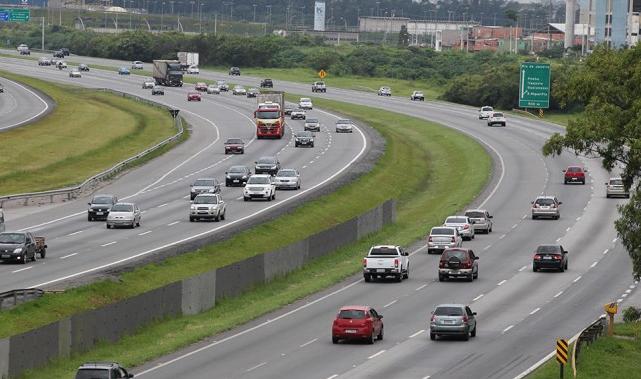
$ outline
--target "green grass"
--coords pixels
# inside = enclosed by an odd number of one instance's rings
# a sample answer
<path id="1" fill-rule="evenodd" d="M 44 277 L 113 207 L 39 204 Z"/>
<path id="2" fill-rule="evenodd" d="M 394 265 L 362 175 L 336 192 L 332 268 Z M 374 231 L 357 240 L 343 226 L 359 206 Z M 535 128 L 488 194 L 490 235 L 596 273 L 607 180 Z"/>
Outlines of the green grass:
<path id="1" fill-rule="evenodd" d="M 43 81 L 0 71 L 1 76 L 27 84 L 44 92 L 57 103 L 52 113 L 28 126 L 18 128 L 2 133 L 2 143 L 11 146 L 11 153 L 0 155 L 0 194 L 11 194 L 61 188 L 79 183 L 96 173 L 102 171 L 174 134 L 173 120 L 163 109 L 130 100 L 113 94 Z"/>
<path id="2" fill-rule="evenodd" d="M 618 379 L 623 378 L 628 379 L 641 378 L 641 322 L 625 324 L 615 324 L 615 337 L 602 337 L 590 345 L 583 345 L 582 350 L 578 358 L 577 369 L 577 379 L 584 379 Z M 531 379 L 555 379 L 559 377 L 559 366 L 554 357 L 526 378 Z M 564 377 L 573 378 L 573 367 L 569 364 L 565 366 Z M 621 336 L 633 337 L 634 339 L 617 338 L 616 335 Z"/>
<path id="3" fill-rule="evenodd" d="M 128 366 L 137 365 L 248 321 L 328 286 L 359 271 L 362 254 L 370 244 L 390 242 L 406 245 L 421 237 L 433 225 L 440 224 L 445 217 L 460 210 L 480 192 L 489 178 L 491 159 L 477 142 L 455 131 L 418 119 L 375 109 L 320 99 L 314 99 L 317 106 L 360 120 L 376 128 L 387 139 L 386 150 L 374 169 L 333 193 L 304 204 L 288 214 L 236 235 L 230 239 L 156 264 L 144 266 L 121 276 L 118 281 L 106 281 L 75 289 L 59 295 L 46 295 L 41 299 L 0 314 L 0 338 L 52 322 L 70 314 L 109 303 L 264 252 L 270 251 L 351 218 L 389 198 L 398 198 L 397 223 L 366 239 L 313 262 L 302 269 L 257 288 L 239 297 L 220 301 L 214 309 L 195 316 L 183 316 L 151 325 L 115 344 L 104 344 L 85 354 L 59 360 L 45 369 L 37 370 L 25 377 L 32 378 L 69 377 L 80 361 L 102 359 L 116 360 Z M 451 172 L 460 173 L 452 177 Z"/>
<path id="4" fill-rule="evenodd" d="M 522 111 L 510 111 L 510 113 L 521 116 L 529 117 L 534 119 L 541 120 L 557 124 L 562 126 L 567 127 L 569 120 L 574 119 L 580 115 L 580 110 L 569 111 L 571 112 L 549 111 L 545 111 L 543 118 L 539 118 L 538 113 L 534 114 L 532 111 L 528 112 Z"/>

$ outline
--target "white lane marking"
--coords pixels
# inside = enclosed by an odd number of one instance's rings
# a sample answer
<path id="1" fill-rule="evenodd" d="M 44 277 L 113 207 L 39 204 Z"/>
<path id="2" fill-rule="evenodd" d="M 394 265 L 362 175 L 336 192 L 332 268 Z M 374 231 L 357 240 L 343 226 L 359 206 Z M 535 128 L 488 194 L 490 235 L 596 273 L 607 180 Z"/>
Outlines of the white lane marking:
<path id="1" fill-rule="evenodd" d="M 13 271 L 12 272 L 12 273 L 16 273 L 28 270 L 33 268 L 35 266 L 30 266 L 25 268 L 24 268 Z"/>
<path id="2" fill-rule="evenodd" d="M 425 330 L 420 330 L 416 332 L 409 336 L 409 338 L 413 338 L 425 332 Z"/>
<path id="3" fill-rule="evenodd" d="M 500 236 L 499 239 L 502 239 L 506 237 L 506 234 L 504 234 Z"/>
<path id="4" fill-rule="evenodd" d="M 531 315 L 533 315 L 539 311 L 542 308 L 538 307 L 536 308 L 529 313 Z"/>
<path id="5" fill-rule="evenodd" d="M 625 292 L 625 293 L 629 293 L 628 294 L 632 292 L 632 290 L 631 289 L 627 289 Z"/>
<path id="6" fill-rule="evenodd" d="M 392 305 L 398 301 L 398 299 L 396 299 L 385 305 L 384 304 L 384 308 L 386 308 Z"/>
<path id="7" fill-rule="evenodd" d="M 60 257 L 60 259 L 66 259 L 73 256 L 77 255 L 79 253 L 73 253 Z"/>
<path id="8" fill-rule="evenodd" d="M 512 229 L 515 229 L 518 225 L 519 224 L 514 224 L 512 227 Z"/>
<path id="9" fill-rule="evenodd" d="M 77 235 L 83 232 L 83 230 L 79 230 L 81 231 L 72 232 L 74 233 L 67 234 L 67 236 L 72 236 Z"/>
<path id="10" fill-rule="evenodd" d="M 335 374 L 330 376 L 326 379 L 333 379 L 339 376 L 338 374 Z"/>
<path id="11" fill-rule="evenodd" d="M 618 236 L 616 239 L 615 237 L 612 241 L 612 243 L 616 243 L 618 239 Z"/>
<path id="12" fill-rule="evenodd" d="M 187 195 L 183 196 L 184 199 L 186 199 L 190 197 L 190 195 Z"/>
<path id="13" fill-rule="evenodd" d="M 526 219 L 527 217 L 527 215 L 523 215 L 522 218 L 522 219 Z"/>
<path id="14" fill-rule="evenodd" d="M 181 222 L 179 221 L 176 221 L 172 222 L 166 225 L 168 226 L 172 226 L 177 224 Z"/>
<path id="15" fill-rule="evenodd" d="M 500 281 L 498 284 L 497 282 L 497 286 L 501 286 L 502 285 L 506 282 L 507 282 L 507 280 L 504 280 Z"/>
<path id="16" fill-rule="evenodd" d="M 116 242 L 118 241 L 113 241 L 105 244 L 99 245 L 102 247 L 104 247 L 118 243 Z"/>
<path id="17" fill-rule="evenodd" d="M 255 370 L 267 364 L 267 362 L 263 362 L 246 370 L 246 372 L 250 372 Z"/>
<path id="18" fill-rule="evenodd" d="M 318 339 L 319 338 L 314 338 L 316 339 L 313 339 L 298 346 L 301 348 L 302 348 L 311 344 L 317 341 Z"/>
<path id="19" fill-rule="evenodd" d="M 37 98 L 41 102 L 45 105 L 44 109 L 35 115 L 25 120 L 20 121 L 11 125 L 6 125 L 0 128 L 0 130 L 9 129 L 13 127 L 18 125 L 27 123 L 41 115 L 49 109 L 49 105 L 46 101 L 33 91 L 24 86 L 17 82 L 5 78 L 3 79 L 9 81 L 15 85 L 22 88 L 24 91 L 28 92 Z"/>
<path id="20" fill-rule="evenodd" d="M 562 240 L 562 237 L 560 237 L 556 239 L 556 242 L 558 242 Z"/>
<path id="21" fill-rule="evenodd" d="M 426 287 L 427 285 L 428 284 L 424 284 L 415 289 L 415 291 L 418 291 Z"/>
<path id="22" fill-rule="evenodd" d="M 481 294 L 471 300 L 474 302 L 480 299 L 485 295 L 483 294 Z"/>
<path id="23" fill-rule="evenodd" d="M 514 327 L 514 325 L 511 325 L 509 326 L 502 331 L 502 334 L 506 333 L 508 331 Z"/>
<path id="24" fill-rule="evenodd" d="M 592 263 L 590 267 L 590 268 L 594 268 L 598 263 L 598 261 L 596 261 Z"/>
<path id="25" fill-rule="evenodd" d="M 568 231 L 570 231 L 571 227 L 567 227 L 566 229 L 566 233 Z"/>
<path id="26" fill-rule="evenodd" d="M 579 276 L 573 280 L 573 283 L 575 283 L 579 281 L 582 277 L 583 276 Z"/>
<path id="27" fill-rule="evenodd" d="M 387 350 L 383 349 L 385 350 L 382 350 L 368 357 L 368 359 L 372 359 L 378 356 L 379 356 L 385 352 Z"/>
<path id="28" fill-rule="evenodd" d="M 552 297 L 556 298 L 563 294 L 564 292 L 565 291 L 560 291 Z"/>
<path id="29" fill-rule="evenodd" d="M 525 265 L 521 267 L 518 271 L 520 272 L 524 271 L 527 267 L 527 265 Z"/>
<path id="30" fill-rule="evenodd" d="M 609 249 L 605 249 L 602 254 L 605 255 L 609 252 Z"/>
<path id="31" fill-rule="evenodd" d="M 624 298 L 628 296 L 629 295 L 625 293 L 620 296 L 623 298 Z"/>
<path id="32" fill-rule="evenodd" d="M 139 236 L 143 236 L 147 234 L 152 233 L 152 231 L 150 230 L 148 231 L 146 231 L 138 234 Z"/>
<path id="33" fill-rule="evenodd" d="M 166 206 L 169 204 L 167 203 L 163 203 L 165 204 L 158 205 L 157 208 L 161 208 Z"/>
<path id="34" fill-rule="evenodd" d="M 303 169 L 308 167 L 309 166 L 305 165 L 301 167 L 303 168 Z"/>
<path id="35" fill-rule="evenodd" d="M 489 245 L 484 248 L 482 249 L 485 250 L 486 250 L 490 248 L 492 246 L 490 245 Z"/>
<path id="36" fill-rule="evenodd" d="M 576 218 L 576 221 L 578 221 L 582 218 L 580 216 Z"/>
<path id="37" fill-rule="evenodd" d="M 636 288 L 636 286 L 634 285 L 630 285 L 629 288 L 632 289 Z"/>
<path id="38" fill-rule="evenodd" d="M 422 378 L 423 379 L 430 379 L 431 375 L 430 377 L 429 375 Z"/>

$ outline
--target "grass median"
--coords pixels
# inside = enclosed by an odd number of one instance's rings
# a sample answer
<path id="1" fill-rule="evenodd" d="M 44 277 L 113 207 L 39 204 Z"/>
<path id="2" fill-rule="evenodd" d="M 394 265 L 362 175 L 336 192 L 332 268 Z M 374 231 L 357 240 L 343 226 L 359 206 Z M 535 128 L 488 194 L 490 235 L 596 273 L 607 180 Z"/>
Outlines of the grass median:
<path id="1" fill-rule="evenodd" d="M 286 215 L 237 234 L 228 240 L 155 264 L 143 266 L 121 276 L 118 281 L 104 281 L 56 295 L 50 295 L 7 312 L 0 313 L 0 338 L 47 324 L 76 312 L 94 308 L 156 288 L 162 285 L 220 267 L 266 251 L 270 251 L 352 218 L 390 198 L 398 198 L 397 223 L 366 239 L 313 262 L 297 271 L 256 288 L 240 296 L 218 302 L 215 308 L 195 316 L 184 316 L 155 323 L 113 344 L 102 344 L 88 352 L 54 362 L 45 369 L 33 370 L 25 378 L 71 377 L 78 364 L 88 360 L 115 360 L 129 367 L 136 366 L 217 333 L 230 329 L 329 286 L 359 271 L 362 254 L 373 243 L 394 243 L 407 245 L 423 236 L 430 227 L 441 223 L 444 218 L 459 211 L 480 193 L 490 177 L 491 158 L 476 141 L 460 133 L 423 120 L 372 108 L 314 98 L 316 106 L 359 120 L 377 129 L 386 139 L 386 150 L 374 169 L 334 192 L 302 205 Z"/>
<path id="2" fill-rule="evenodd" d="M 3 144 L 12 148 L 0 156 L 0 195 L 49 190 L 77 184 L 127 158 L 175 134 L 172 118 L 165 110 L 105 92 L 58 84 L 0 71 L 0 76 L 26 84 L 43 92 L 56 101 L 56 108 L 48 115 L 30 125 L 13 129 L 1 134 Z"/>

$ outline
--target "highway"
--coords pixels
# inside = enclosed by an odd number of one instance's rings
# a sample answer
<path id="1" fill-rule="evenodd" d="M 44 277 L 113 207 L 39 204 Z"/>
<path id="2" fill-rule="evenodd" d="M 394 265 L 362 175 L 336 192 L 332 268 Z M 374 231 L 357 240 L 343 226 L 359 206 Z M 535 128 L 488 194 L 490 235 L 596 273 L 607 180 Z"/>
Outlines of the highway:
<path id="1" fill-rule="evenodd" d="M 632 282 L 629 257 L 616 238 L 613 223 L 617 216 L 616 205 L 625 200 L 606 199 L 603 184 L 608 177 L 598 161 L 565 154 L 555 158 L 542 158 L 541 147 L 550 133 L 563 130 L 555 125 L 513 116 L 509 117 L 507 128 L 490 128 L 477 119 L 476 109 L 439 102 L 412 103 L 405 97 L 380 98 L 373 94 L 332 88 L 331 83 L 327 93 L 314 96 L 372 106 L 438 122 L 466 133 L 485 145 L 495 161 L 493 178 L 487 190 L 470 207 L 486 207 L 494 216 L 494 232 L 465 242 L 479 257 L 479 279 L 473 282 L 437 282 L 437 255 L 427 255 L 423 240 L 408 248 L 412 252 L 410 279 L 400 283 L 384 282 L 364 283 L 359 275 L 311 297 L 228 332 L 137 368 L 136 377 L 157 379 L 181 377 L 198 378 L 451 378 L 514 378 L 553 350 L 556 338 L 573 336 L 602 313 L 602 303 L 625 298 L 626 290 L 633 290 L 637 284 Z M 368 304 L 384 315 L 385 339 L 372 345 L 353 343 L 331 344 L 331 323 L 339 307 L 348 304 Z M 478 313 L 478 335 L 467 342 L 456 340 L 430 341 L 428 335 L 430 311 L 439 303 L 465 303 Z M 569 253 L 569 270 L 565 272 L 531 272 L 532 252 L 538 244 L 559 242 Z M 543 193 L 556 195 L 563 203 L 560 220 L 531 220 L 529 216 L 530 202 Z M 563 185 L 562 169 L 577 162 L 589 168 L 589 182 L 585 185 Z M 275 81 L 275 89 L 312 96 L 309 85 Z M 260 78 L 233 78 L 234 83 L 257 85 Z M 201 72 L 201 77 L 208 79 L 229 78 L 225 75 Z"/>
<path id="2" fill-rule="evenodd" d="M 0 78 L 0 83 L 4 88 L 4 92 L 0 94 L 0 133 L 35 121 L 45 115 L 52 111 L 55 105 L 50 98 L 24 85 L 5 78 Z"/>
<path id="3" fill-rule="evenodd" d="M 7 230 L 28 230 L 47 237 L 48 250 L 46 259 L 24 265 L 0 264 L 0 291 L 29 287 L 60 288 L 79 281 L 85 281 L 106 270 L 133 264 L 159 253 L 177 243 L 189 241 L 207 234 L 223 235 L 284 212 L 313 194 L 326 191 L 328 185 L 349 175 L 350 168 L 367 153 L 370 141 L 367 131 L 358 128 L 351 134 L 336 135 L 332 128 L 337 117 L 319 110 L 307 113 L 319 118 L 323 125 L 322 131 L 316 134 L 315 148 L 294 148 L 291 130 L 303 130 L 303 121 L 288 121 L 289 128 L 283 140 L 256 140 L 252 116 L 257 100 L 229 95 L 203 95 L 203 102 L 187 102 L 186 95 L 194 87 L 166 88 L 166 96 L 154 96 L 154 100 L 179 109 L 192 126 L 192 135 L 189 140 L 160 157 L 127 173 L 97 192 L 118 194 L 120 201 L 135 201 L 143 211 L 141 228 L 106 230 L 104 222 L 88 222 L 86 212 L 88 197 L 65 203 L 35 208 L 7 208 Z M 224 183 L 224 172 L 232 165 L 244 164 L 251 166 L 260 156 L 277 155 L 283 168 L 297 168 L 301 171 L 302 187 L 300 191 L 277 191 L 276 201 L 242 201 L 242 188 L 222 187 L 222 195 L 227 204 L 226 220 L 218 223 L 189 222 L 189 184 L 201 177 L 216 177 Z M 151 99 L 150 90 L 141 89 L 143 78 L 133 75 L 128 77 L 97 70 L 86 73 L 79 79 L 68 78 L 68 72 L 15 60 L 3 59 L 3 66 L 18 74 L 42 77 L 63 83 L 72 83 L 83 86 L 112 88 Z M 247 143 L 245 155 L 224 155 L 223 142 L 230 137 L 242 137 Z"/>

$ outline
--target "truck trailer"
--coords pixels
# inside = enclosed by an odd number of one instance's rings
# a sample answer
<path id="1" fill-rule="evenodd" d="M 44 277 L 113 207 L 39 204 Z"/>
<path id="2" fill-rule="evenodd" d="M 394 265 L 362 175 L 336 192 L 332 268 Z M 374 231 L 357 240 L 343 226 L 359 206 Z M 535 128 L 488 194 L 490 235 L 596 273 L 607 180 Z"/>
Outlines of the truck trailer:
<path id="1" fill-rule="evenodd" d="M 153 60 L 153 77 L 157 85 L 169 86 L 178 87 L 182 87 L 183 83 L 183 73 L 181 69 L 180 62 L 173 60 Z"/>

